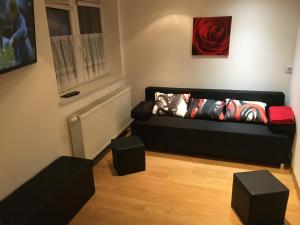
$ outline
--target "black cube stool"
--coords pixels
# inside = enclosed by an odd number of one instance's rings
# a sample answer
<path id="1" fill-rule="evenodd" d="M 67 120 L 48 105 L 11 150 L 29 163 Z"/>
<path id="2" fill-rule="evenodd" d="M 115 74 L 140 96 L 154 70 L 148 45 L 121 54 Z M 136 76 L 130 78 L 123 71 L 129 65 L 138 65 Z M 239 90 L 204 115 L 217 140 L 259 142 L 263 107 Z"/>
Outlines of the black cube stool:
<path id="1" fill-rule="evenodd" d="M 113 157 L 113 163 L 115 168 L 117 172 L 120 176 L 129 174 L 137 172 L 144 171 L 145 169 L 145 148 L 143 142 L 136 136 L 130 136 L 128 137 L 113 139 L 111 145 Z"/>
<path id="2" fill-rule="evenodd" d="M 248 225 L 284 225 L 285 215 L 289 194 L 289 190 L 277 179 L 268 171 L 256 171 L 252 172 L 236 173 L 234 174 L 232 195 L 232 200 L 231 204 L 234 209 L 244 223 Z"/>

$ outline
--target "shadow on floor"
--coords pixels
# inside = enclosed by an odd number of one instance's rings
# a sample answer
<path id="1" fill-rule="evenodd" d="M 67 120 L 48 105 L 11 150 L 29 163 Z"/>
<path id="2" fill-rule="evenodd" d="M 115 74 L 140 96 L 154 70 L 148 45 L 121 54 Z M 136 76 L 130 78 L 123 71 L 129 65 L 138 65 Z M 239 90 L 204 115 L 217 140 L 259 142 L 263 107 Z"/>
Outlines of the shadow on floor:
<path id="1" fill-rule="evenodd" d="M 113 165 L 112 159 L 111 161 L 110 159 L 107 163 L 108 166 L 110 170 L 112 176 L 118 176 L 118 175 Z"/>
<path id="2" fill-rule="evenodd" d="M 285 219 L 285 221 L 284 225 L 291 225 L 288 220 Z"/>

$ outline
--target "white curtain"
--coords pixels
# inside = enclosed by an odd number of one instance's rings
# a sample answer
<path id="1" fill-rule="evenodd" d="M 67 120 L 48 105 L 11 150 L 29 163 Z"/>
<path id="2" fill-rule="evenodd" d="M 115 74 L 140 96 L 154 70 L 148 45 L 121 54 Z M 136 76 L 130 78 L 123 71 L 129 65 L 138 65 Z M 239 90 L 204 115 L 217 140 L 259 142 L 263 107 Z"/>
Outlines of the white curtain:
<path id="1" fill-rule="evenodd" d="M 102 34 L 87 34 L 83 35 L 58 36 L 51 38 L 52 49 L 59 91 L 63 92 L 80 85 L 91 81 L 100 78 L 106 74 L 105 69 L 104 50 Z"/>

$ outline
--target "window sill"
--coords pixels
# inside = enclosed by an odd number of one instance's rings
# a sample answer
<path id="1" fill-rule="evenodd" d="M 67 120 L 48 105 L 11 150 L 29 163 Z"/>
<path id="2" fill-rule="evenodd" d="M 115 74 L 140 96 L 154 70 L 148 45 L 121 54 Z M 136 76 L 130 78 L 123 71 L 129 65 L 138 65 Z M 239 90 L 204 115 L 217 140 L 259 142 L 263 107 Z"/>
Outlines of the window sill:
<path id="1" fill-rule="evenodd" d="M 81 86 L 70 90 L 64 93 L 60 93 L 60 96 L 64 94 L 69 93 L 73 91 L 79 91 L 80 93 L 81 94 L 68 98 L 64 98 L 60 97 L 60 99 L 59 104 L 63 106 L 80 100 L 88 96 L 91 96 L 97 92 L 109 87 L 120 82 L 124 81 L 124 77 L 123 75 L 119 75 L 115 76 L 109 75 L 111 76 L 108 76 Z"/>

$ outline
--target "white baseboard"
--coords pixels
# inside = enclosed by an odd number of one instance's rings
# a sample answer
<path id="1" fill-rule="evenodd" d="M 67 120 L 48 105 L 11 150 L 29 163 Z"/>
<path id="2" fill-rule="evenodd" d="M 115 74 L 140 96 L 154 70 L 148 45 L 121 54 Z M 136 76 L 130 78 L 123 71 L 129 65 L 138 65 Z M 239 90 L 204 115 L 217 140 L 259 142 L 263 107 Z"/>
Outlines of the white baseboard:
<path id="1" fill-rule="evenodd" d="M 298 199 L 300 202 L 300 186 L 297 179 L 295 174 L 292 168 L 291 171 L 294 183 L 295 188 L 297 193 Z"/>

